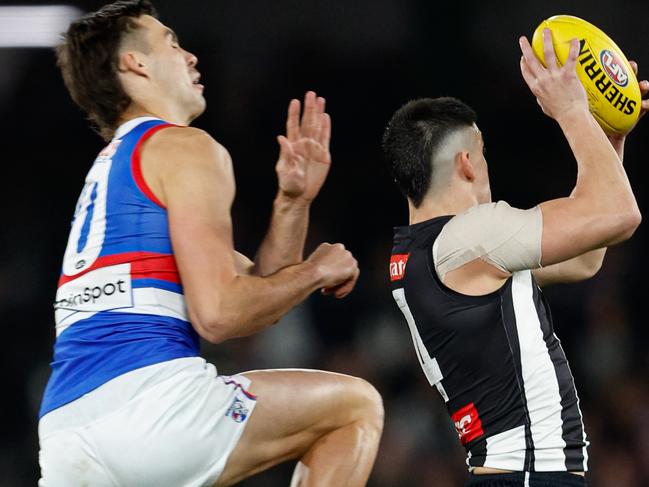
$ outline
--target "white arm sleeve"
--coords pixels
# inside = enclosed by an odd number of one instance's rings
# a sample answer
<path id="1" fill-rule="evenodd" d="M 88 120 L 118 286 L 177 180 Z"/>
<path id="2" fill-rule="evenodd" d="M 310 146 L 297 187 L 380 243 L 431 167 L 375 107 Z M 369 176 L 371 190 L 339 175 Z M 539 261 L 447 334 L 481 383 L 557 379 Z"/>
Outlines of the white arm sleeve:
<path id="1" fill-rule="evenodd" d="M 456 215 L 445 225 L 433 246 L 433 255 L 436 271 L 442 281 L 447 273 L 477 258 L 481 259 L 506 272 L 537 268 L 541 267 L 542 212 L 538 206 L 528 210 L 514 209 L 504 201 L 474 206 L 463 213 Z"/>

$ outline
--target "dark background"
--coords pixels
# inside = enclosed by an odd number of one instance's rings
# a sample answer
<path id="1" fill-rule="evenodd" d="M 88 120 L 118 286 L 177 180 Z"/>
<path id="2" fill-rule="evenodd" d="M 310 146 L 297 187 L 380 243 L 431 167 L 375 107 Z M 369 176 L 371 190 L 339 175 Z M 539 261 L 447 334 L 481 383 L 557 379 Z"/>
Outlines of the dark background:
<path id="1" fill-rule="evenodd" d="M 577 167 L 557 125 L 542 114 L 518 73 L 518 35 L 531 33 L 543 18 L 563 12 L 586 18 L 612 36 L 627 55 L 639 63 L 641 77 L 649 77 L 649 1 L 566 1 L 508 2 L 397 0 L 318 1 L 314 0 L 182 1 L 158 0 L 160 19 L 176 30 L 184 47 L 198 56 L 209 109 L 196 123 L 230 149 L 239 189 L 233 211 L 237 249 L 252 256 L 264 233 L 275 189 L 276 134 L 282 133 L 287 102 L 311 88 L 326 97 L 333 120 L 333 166 L 329 179 L 313 207 L 309 250 L 322 241 L 342 241 L 357 255 L 363 272 L 356 291 L 342 302 L 315 295 L 274 328 L 255 337 L 204 348 L 204 355 L 226 373 L 262 367 L 316 367 L 363 376 L 375 384 L 385 398 L 386 428 L 370 485 L 374 487 L 460 486 L 466 476 L 463 453 L 437 392 L 429 387 L 419 367 L 405 322 L 391 300 L 387 270 L 393 226 L 407 223 L 407 207 L 385 170 L 380 149 L 381 131 L 394 110 L 412 97 L 454 95 L 475 107 L 485 137 L 494 197 L 523 208 L 570 193 Z M 87 171 L 102 144 L 64 90 L 51 49 L 0 49 L 0 222 L 0 325 L 3 339 L 0 361 L 3 397 L 0 403 L 0 487 L 34 486 L 38 477 L 37 409 L 47 376 L 54 334 L 52 304 L 73 208 Z M 547 289 L 557 328 L 575 375 L 590 441 L 591 486 L 649 486 L 649 337 L 645 315 L 645 288 L 647 232 L 645 223 L 632 240 L 610 250 L 601 273 L 589 282 Z M 628 139 L 625 164 L 643 212 L 649 215 L 646 163 L 649 150 L 649 128 L 645 120 Z M 287 485 L 292 466 L 283 465 L 244 483 L 245 487 Z M 104 5 L 103 1 L 66 2 L 88 11 Z"/>

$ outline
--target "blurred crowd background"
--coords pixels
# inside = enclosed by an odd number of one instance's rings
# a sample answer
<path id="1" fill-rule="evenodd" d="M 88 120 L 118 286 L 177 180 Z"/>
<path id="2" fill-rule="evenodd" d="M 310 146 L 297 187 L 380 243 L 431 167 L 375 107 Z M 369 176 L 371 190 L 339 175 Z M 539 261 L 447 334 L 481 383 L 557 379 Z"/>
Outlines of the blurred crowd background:
<path id="1" fill-rule="evenodd" d="M 340 301 L 316 294 L 266 333 L 216 346 L 205 344 L 202 353 L 225 374 L 257 368 L 312 367 L 366 377 L 384 396 L 386 415 L 385 433 L 370 487 L 460 486 L 466 477 L 464 454 L 438 393 L 429 387 L 417 362 L 408 329 L 392 300 L 387 269 L 393 226 L 407 223 L 407 206 L 389 178 L 379 146 L 384 126 L 395 109 L 413 97 L 457 95 L 477 110 L 487 149 L 493 197 L 523 208 L 570 193 L 577 167 L 557 125 L 542 114 L 520 77 L 518 35 L 530 35 L 542 19 L 561 12 L 576 15 L 596 24 L 614 38 L 629 58 L 639 61 L 641 77 L 649 77 L 649 3 L 645 0 L 504 1 L 358 0 L 246 0 L 158 0 L 161 19 L 176 30 L 184 47 L 198 56 L 209 110 L 195 123 L 223 143 L 232 154 L 238 187 L 233 213 L 236 248 L 252 256 L 265 232 L 275 191 L 276 135 L 282 133 L 288 101 L 311 88 L 326 97 L 333 120 L 333 165 L 330 177 L 313 208 L 308 251 L 322 241 L 343 242 L 357 255 L 363 273 L 354 294 Z M 64 90 L 51 48 L 0 47 L 0 324 L 3 340 L 0 350 L 0 487 L 36 486 L 38 476 L 37 410 L 48 375 L 54 337 L 52 302 L 73 209 L 88 168 L 103 145 Z M 630 241 L 610 250 L 600 273 L 588 282 L 547 288 L 556 326 L 575 376 L 591 445 L 591 487 L 649 487 L 649 340 L 646 291 L 648 234 L 646 222 Z M 646 220 L 649 216 L 648 160 L 649 122 L 645 120 L 628 139 L 625 165 Z M 240 485 L 248 487 L 287 486 L 293 465 L 282 465 Z M 65 1 L 82 12 L 99 8 L 105 1 Z M 51 5 L 55 2 L 12 2 L 11 5 Z"/>

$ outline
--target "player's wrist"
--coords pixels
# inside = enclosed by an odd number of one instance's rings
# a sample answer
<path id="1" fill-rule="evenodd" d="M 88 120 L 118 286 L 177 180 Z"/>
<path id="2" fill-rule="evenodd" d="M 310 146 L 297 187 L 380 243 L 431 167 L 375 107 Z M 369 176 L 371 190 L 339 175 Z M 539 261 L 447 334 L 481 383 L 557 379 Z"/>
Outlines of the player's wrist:
<path id="1" fill-rule="evenodd" d="M 589 123 L 594 120 L 587 106 L 584 106 L 580 104 L 574 104 L 565 108 L 554 117 L 557 122 L 564 131 L 572 127 L 578 126 L 585 123 Z"/>
<path id="2" fill-rule="evenodd" d="M 277 194 L 273 203 L 274 211 L 283 214 L 308 211 L 312 202 L 299 196 L 288 195 L 280 189 Z"/>
<path id="3" fill-rule="evenodd" d="M 324 267 L 315 262 L 308 259 L 299 264 L 300 272 L 307 276 L 311 283 L 312 290 L 316 290 L 324 287 L 327 281 Z"/>
<path id="4" fill-rule="evenodd" d="M 623 164 L 624 160 L 624 154 L 626 135 L 608 134 L 607 136 L 613 148 L 617 153 L 621 163 Z"/>

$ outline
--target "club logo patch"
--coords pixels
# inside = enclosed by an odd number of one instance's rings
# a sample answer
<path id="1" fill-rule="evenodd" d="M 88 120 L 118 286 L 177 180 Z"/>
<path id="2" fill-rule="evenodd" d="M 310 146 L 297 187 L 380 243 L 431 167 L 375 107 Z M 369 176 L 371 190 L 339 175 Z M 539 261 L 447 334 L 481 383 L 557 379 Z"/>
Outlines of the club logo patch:
<path id="1" fill-rule="evenodd" d="M 249 410 L 241 399 L 236 396 L 231 405 L 228 409 L 225 415 L 227 417 L 231 417 L 234 421 L 238 423 L 242 423 L 246 420 L 249 415 Z"/>
<path id="2" fill-rule="evenodd" d="M 465 445 L 475 439 L 483 435 L 484 433 L 479 415 L 474 403 L 470 403 L 451 415 L 453 421 L 461 443 Z"/>
<path id="3" fill-rule="evenodd" d="M 629 77 L 620 58 L 612 51 L 604 49 L 600 53 L 600 61 L 606 73 L 611 80 L 619 86 L 626 87 L 629 81 Z"/>

